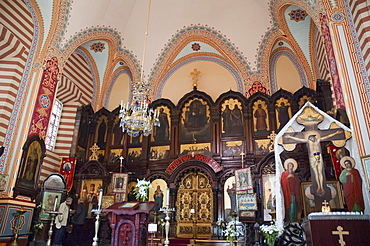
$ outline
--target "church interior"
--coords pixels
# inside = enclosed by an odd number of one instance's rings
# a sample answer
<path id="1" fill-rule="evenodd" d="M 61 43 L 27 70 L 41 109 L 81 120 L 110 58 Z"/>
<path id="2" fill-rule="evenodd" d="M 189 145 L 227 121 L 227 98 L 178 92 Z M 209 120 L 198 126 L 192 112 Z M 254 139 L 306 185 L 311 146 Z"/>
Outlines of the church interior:
<path id="1" fill-rule="evenodd" d="M 165 0 L 108 0 L 92 1 L 52 0 L 2 0 L 0 4 L 0 183 L 0 245 L 296 245 L 367 245 L 370 240 L 370 63 L 369 30 L 370 2 L 365 0 L 252 0 L 248 1 L 232 0 L 177 1 Z M 61 223 L 62 208 L 67 208 L 65 224 Z M 81 210 L 86 211 L 81 222 L 76 219 Z"/>

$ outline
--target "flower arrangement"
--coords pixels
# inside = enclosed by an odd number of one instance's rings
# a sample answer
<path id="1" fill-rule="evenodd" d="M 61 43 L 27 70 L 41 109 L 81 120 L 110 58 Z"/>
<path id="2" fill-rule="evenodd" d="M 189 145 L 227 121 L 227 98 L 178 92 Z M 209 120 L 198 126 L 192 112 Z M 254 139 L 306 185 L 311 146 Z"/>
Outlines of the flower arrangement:
<path id="1" fill-rule="evenodd" d="M 162 230 L 165 226 L 165 222 L 164 219 L 160 219 L 160 221 L 159 219 L 157 223 L 158 225 Z"/>
<path id="2" fill-rule="evenodd" d="M 268 244 L 269 245 L 274 245 L 274 244 L 278 237 L 283 231 L 277 227 L 274 222 L 270 222 L 272 223 L 269 225 L 263 225 L 260 227 L 260 231 L 264 239 L 264 242 Z"/>
<path id="3" fill-rule="evenodd" d="M 238 237 L 238 232 L 236 232 L 236 227 L 235 222 L 231 221 L 227 223 L 226 226 L 225 230 L 223 230 L 224 236 L 225 236 L 227 241 L 232 242 L 237 235 Z"/>
<path id="4" fill-rule="evenodd" d="M 226 222 L 220 219 L 216 222 L 217 227 L 218 227 L 223 230 L 226 228 Z"/>
<path id="5" fill-rule="evenodd" d="M 137 179 L 136 192 L 136 199 L 142 201 L 146 201 L 148 198 L 148 193 L 150 187 L 151 189 L 150 181 L 146 181 L 145 179 L 141 180 Z"/>

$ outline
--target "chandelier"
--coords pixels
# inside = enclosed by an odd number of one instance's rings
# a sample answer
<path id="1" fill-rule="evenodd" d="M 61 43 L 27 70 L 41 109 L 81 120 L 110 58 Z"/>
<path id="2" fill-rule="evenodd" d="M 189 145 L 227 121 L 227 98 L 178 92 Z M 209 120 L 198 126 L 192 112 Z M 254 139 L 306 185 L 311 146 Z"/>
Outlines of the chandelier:
<path id="1" fill-rule="evenodd" d="M 121 119 L 120 125 L 123 132 L 127 132 L 131 137 L 138 137 L 141 133 L 145 136 L 150 135 L 152 131 L 153 125 L 160 126 L 158 116 L 159 113 L 151 108 L 149 108 L 149 101 L 147 96 L 149 91 L 149 83 L 144 81 L 144 64 L 148 31 L 150 12 L 151 0 L 149 2 L 145 36 L 144 43 L 143 56 L 141 68 L 141 78 L 139 82 L 133 85 L 132 98 L 132 102 L 123 103 L 121 100 L 121 107 L 119 116 Z"/>

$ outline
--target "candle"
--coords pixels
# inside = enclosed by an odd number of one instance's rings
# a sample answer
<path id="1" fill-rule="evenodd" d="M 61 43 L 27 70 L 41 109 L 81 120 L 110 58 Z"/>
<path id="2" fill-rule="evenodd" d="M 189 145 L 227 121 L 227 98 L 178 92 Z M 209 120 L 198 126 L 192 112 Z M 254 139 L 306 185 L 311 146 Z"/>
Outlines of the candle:
<path id="1" fill-rule="evenodd" d="M 166 190 L 166 203 L 167 209 L 169 206 L 170 194 L 170 190 L 168 187 Z"/>
<path id="2" fill-rule="evenodd" d="M 56 211 L 57 201 L 58 200 L 58 196 L 56 196 L 54 202 L 54 206 L 53 211 Z"/>
<path id="3" fill-rule="evenodd" d="M 101 207 L 102 197 L 103 191 L 104 190 L 100 189 L 99 198 L 98 205 L 98 209 L 102 208 Z"/>

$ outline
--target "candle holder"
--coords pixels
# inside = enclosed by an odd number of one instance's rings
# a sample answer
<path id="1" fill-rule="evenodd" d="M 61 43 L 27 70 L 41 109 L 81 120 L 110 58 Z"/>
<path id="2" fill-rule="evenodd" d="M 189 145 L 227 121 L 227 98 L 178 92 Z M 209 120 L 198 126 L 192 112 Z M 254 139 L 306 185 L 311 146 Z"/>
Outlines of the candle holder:
<path id="1" fill-rule="evenodd" d="M 19 209 L 15 211 L 18 213 L 13 215 L 16 216 L 18 215 L 18 218 L 15 224 L 16 224 L 16 227 L 14 229 L 14 240 L 10 243 L 6 244 L 8 245 L 13 246 L 19 246 L 19 244 L 17 240 L 18 239 L 18 235 L 20 220 L 21 216 L 26 212 L 28 212 L 22 208 L 24 207 L 22 207 Z"/>
<path id="2" fill-rule="evenodd" d="M 166 237 L 165 238 L 164 245 L 169 245 L 169 241 L 168 237 L 170 225 L 170 219 L 169 214 L 170 212 L 174 212 L 175 210 L 173 208 L 169 208 L 168 206 L 165 207 L 160 209 L 160 211 L 164 212 L 166 214 L 165 221 L 166 221 L 165 224 L 165 233 Z"/>
<path id="3" fill-rule="evenodd" d="M 99 219 L 100 217 L 101 212 L 102 214 L 102 209 L 100 209 L 100 205 L 98 209 L 93 209 L 92 211 L 95 215 L 96 213 L 95 229 L 95 234 L 93 238 L 93 241 L 92 246 L 97 246 L 98 244 L 98 234 L 100 223 Z"/>
<path id="4" fill-rule="evenodd" d="M 44 211 L 50 215 L 51 219 L 50 227 L 48 233 L 48 239 L 46 245 L 47 246 L 51 246 L 51 240 L 53 232 L 53 227 L 55 219 L 56 216 L 63 213 L 60 212 L 58 211 Z"/>

